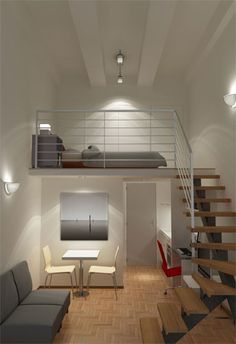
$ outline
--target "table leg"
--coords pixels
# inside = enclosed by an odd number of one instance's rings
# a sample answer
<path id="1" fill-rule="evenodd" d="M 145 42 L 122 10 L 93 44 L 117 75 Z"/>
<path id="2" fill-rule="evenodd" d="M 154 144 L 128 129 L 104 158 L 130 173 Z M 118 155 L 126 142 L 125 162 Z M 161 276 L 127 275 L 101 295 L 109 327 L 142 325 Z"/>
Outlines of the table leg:
<path id="1" fill-rule="evenodd" d="M 83 290 L 83 261 L 81 258 L 80 262 L 79 271 L 79 291 L 78 291 L 74 294 L 79 297 L 84 297 L 88 295 L 89 294 L 88 292 Z"/>

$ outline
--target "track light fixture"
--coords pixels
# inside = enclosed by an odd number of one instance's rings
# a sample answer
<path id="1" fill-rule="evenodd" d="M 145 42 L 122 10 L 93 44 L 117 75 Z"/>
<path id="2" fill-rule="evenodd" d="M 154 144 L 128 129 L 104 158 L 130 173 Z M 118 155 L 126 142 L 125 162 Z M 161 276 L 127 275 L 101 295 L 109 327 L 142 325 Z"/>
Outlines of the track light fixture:
<path id="1" fill-rule="evenodd" d="M 124 56 L 121 52 L 121 50 L 119 50 L 119 52 L 116 56 L 116 60 L 118 65 L 121 64 L 122 65 L 124 61 Z"/>
<path id="2" fill-rule="evenodd" d="M 122 75 L 121 67 L 124 63 L 124 56 L 121 52 L 121 50 L 119 50 L 119 52 L 116 56 L 116 61 L 119 69 L 119 73 L 117 78 L 117 82 L 118 84 L 122 84 L 124 80 L 123 76 Z"/>

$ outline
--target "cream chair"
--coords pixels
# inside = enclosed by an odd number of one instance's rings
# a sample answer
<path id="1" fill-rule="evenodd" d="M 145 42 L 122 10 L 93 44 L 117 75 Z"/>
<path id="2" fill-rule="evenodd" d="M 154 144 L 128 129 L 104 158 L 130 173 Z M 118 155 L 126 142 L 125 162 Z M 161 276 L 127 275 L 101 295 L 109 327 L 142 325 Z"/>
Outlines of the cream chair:
<path id="1" fill-rule="evenodd" d="M 114 258 L 114 262 L 113 266 L 92 266 L 89 268 L 88 275 L 87 286 L 87 290 L 89 290 L 90 283 L 92 274 L 105 274 L 110 275 L 112 276 L 115 293 L 116 299 L 117 301 L 117 290 L 116 271 L 116 262 L 119 250 L 119 245 L 116 250 Z"/>
<path id="2" fill-rule="evenodd" d="M 71 282 L 72 290 L 73 292 L 74 285 L 73 287 L 73 282 L 72 275 L 74 271 L 74 273 L 76 288 L 77 290 L 77 278 L 75 265 L 71 265 L 63 266 L 65 265 L 59 266 L 52 266 L 51 263 L 51 252 L 49 246 L 45 246 L 44 248 L 43 246 L 43 252 L 45 263 L 45 270 L 47 274 L 46 278 L 45 279 L 45 288 L 47 285 L 47 280 L 50 275 L 49 285 L 49 289 L 51 287 L 52 277 L 55 274 L 69 274 Z"/>

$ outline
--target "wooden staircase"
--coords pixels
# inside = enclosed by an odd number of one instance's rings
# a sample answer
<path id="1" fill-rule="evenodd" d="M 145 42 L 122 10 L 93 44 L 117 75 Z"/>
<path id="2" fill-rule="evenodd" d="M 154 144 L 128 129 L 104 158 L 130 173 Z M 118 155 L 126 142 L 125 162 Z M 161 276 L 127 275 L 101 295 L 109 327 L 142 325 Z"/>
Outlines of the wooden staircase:
<path id="1" fill-rule="evenodd" d="M 158 303 L 157 307 L 162 323 L 162 327 L 157 324 L 157 317 L 149 327 L 150 332 L 156 334 L 156 339 L 147 337 L 148 341 L 143 337 L 143 343 L 175 343 L 182 337 L 209 313 L 226 299 L 228 300 L 234 323 L 236 319 L 236 286 L 234 276 L 236 276 L 236 263 L 228 260 L 228 250 L 236 250 L 236 243 L 226 242 L 222 242 L 222 233 L 236 233 L 236 226 L 216 226 L 216 217 L 236 217 L 236 211 L 213 211 L 210 204 L 221 203 L 230 203 L 232 199 L 221 197 L 206 197 L 207 193 L 213 191 L 215 192 L 225 190 L 225 187 L 220 185 L 212 185 L 206 186 L 201 184 L 203 179 L 211 179 L 220 180 L 220 175 L 194 175 L 194 200 L 195 216 L 200 217 L 203 225 L 194 227 L 188 226 L 187 228 L 193 233 L 197 233 L 199 239 L 200 233 L 205 233 L 209 242 L 192 242 L 190 246 L 196 250 L 196 258 L 192 258 L 192 263 L 196 264 L 200 267 L 206 267 L 218 272 L 221 281 L 220 283 L 212 279 L 204 277 L 203 275 L 196 272 L 192 274 L 192 278 L 196 281 L 200 288 L 201 292 L 201 299 L 193 289 L 186 287 L 174 288 L 175 292 L 181 306 L 171 303 Z M 212 259 L 207 259 L 197 258 L 199 249 L 208 251 Z M 190 211 L 183 212 L 187 217 L 191 216 Z M 178 186 L 179 190 L 184 190 L 184 186 Z M 187 203 L 184 197 L 182 202 Z"/>

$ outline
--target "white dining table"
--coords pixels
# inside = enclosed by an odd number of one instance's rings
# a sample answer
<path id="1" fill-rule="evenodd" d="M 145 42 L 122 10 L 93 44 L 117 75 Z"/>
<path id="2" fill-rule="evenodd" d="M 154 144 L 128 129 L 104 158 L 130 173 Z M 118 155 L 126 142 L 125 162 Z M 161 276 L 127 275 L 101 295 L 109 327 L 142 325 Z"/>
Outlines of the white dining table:
<path id="1" fill-rule="evenodd" d="M 88 295 L 88 292 L 83 290 L 83 261 L 86 260 L 97 260 L 98 256 L 99 256 L 100 250 L 87 250 L 83 249 L 85 250 L 67 250 L 62 257 L 63 260 L 79 260 L 80 263 L 79 268 L 79 290 L 80 291 L 76 292 L 76 296 L 83 297 Z"/>

